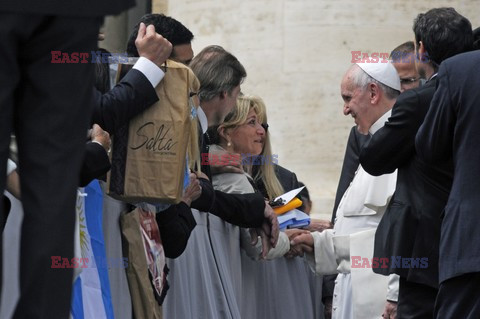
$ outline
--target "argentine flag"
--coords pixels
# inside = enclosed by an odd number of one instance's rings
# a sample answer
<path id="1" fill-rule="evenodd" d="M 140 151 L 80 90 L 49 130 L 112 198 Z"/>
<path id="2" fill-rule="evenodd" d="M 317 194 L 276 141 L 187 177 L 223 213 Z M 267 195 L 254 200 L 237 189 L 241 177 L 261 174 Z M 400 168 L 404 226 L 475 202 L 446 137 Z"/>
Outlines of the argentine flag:
<path id="1" fill-rule="evenodd" d="M 75 239 L 76 245 L 76 257 L 80 258 L 80 268 L 74 270 L 76 275 L 74 282 L 71 311 L 71 314 L 74 319 L 91 319 L 89 318 L 101 319 L 105 318 L 110 319 L 114 318 L 113 308 L 111 299 L 110 286 L 108 275 L 108 264 L 106 256 L 102 226 L 102 217 L 103 197 L 101 188 L 98 181 L 94 180 L 84 188 L 80 188 L 76 207 L 78 226 L 75 236 L 80 237 Z M 81 251 L 81 256 L 78 256 L 78 251 Z"/>

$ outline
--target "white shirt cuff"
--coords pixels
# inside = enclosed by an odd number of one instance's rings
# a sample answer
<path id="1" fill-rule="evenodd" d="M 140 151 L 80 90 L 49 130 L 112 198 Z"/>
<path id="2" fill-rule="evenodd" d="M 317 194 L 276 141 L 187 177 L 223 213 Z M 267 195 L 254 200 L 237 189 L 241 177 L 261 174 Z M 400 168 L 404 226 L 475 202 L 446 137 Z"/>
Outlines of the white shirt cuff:
<path id="1" fill-rule="evenodd" d="M 145 75 L 154 88 L 158 85 L 163 78 L 165 74 L 164 73 L 157 65 L 148 59 L 144 57 L 140 57 L 133 67 L 133 69 L 135 69 L 139 71 Z"/>
<path id="2" fill-rule="evenodd" d="M 388 281 L 387 296 L 387 300 L 395 302 L 398 302 L 399 286 L 399 276 L 395 274 L 390 274 L 389 277 Z"/>
<path id="3" fill-rule="evenodd" d="M 10 175 L 17 167 L 17 165 L 12 160 L 8 159 L 7 162 L 7 171 L 6 176 Z"/>

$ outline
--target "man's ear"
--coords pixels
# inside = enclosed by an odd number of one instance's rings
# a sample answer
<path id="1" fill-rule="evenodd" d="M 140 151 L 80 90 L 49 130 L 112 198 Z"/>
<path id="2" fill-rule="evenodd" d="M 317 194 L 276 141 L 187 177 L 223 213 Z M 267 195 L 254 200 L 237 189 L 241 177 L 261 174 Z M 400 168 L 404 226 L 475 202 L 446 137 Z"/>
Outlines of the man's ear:
<path id="1" fill-rule="evenodd" d="M 372 104 L 377 104 L 380 99 L 380 90 L 379 86 L 375 83 L 370 83 L 368 89 L 370 91 L 368 91 L 371 103 Z"/>
<path id="2" fill-rule="evenodd" d="M 226 98 L 228 93 L 226 92 L 228 91 L 222 91 L 219 96 L 221 100 L 222 99 L 225 99 Z"/>
<path id="3" fill-rule="evenodd" d="M 425 48 L 424 45 L 422 41 L 419 41 L 419 46 L 418 51 L 422 56 L 425 52 Z"/>
<path id="4" fill-rule="evenodd" d="M 428 59 L 428 53 L 427 53 L 424 45 L 422 41 L 419 41 L 419 45 L 418 49 L 419 59 L 421 62 L 429 62 Z"/>

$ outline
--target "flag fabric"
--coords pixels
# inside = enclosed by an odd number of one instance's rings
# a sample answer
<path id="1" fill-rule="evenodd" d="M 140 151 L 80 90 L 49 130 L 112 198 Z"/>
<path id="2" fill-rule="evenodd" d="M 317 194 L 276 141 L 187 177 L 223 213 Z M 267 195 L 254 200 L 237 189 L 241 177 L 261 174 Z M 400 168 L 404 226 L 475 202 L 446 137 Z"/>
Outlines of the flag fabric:
<path id="1" fill-rule="evenodd" d="M 76 207 L 79 235 L 75 240 L 80 243 L 81 256 L 79 260 L 79 266 L 80 274 L 74 280 L 71 314 L 74 319 L 88 319 L 92 318 L 99 319 L 114 319 L 114 313 L 111 298 L 110 285 L 108 275 L 108 271 L 109 261 L 106 256 L 102 225 L 103 196 L 101 188 L 98 181 L 94 180 L 84 188 L 80 188 Z"/>

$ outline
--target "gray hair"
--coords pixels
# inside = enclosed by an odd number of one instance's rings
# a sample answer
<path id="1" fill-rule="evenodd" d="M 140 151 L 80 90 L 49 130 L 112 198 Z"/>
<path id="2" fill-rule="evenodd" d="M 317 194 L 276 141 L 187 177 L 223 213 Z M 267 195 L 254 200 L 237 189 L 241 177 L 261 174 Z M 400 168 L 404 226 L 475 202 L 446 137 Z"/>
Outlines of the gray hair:
<path id="1" fill-rule="evenodd" d="M 381 89 L 389 99 L 396 99 L 400 93 L 400 91 L 394 89 L 376 80 L 368 74 L 362 69 L 358 65 L 354 65 L 354 71 L 352 76 L 352 80 L 355 86 L 361 88 L 365 90 L 370 83 L 374 83 L 380 87 Z"/>
<path id="2" fill-rule="evenodd" d="M 231 93 L 234 88 L 241 84 L 247 74 L 245 69 L 235 56 L 230 53 L 219 46 L 210 46 L 205 48 L 193 58 L 189 66 L 200 81 L 200 88 L 198 94 L 200 101 L 209 101 L 224 92 Z"/>

